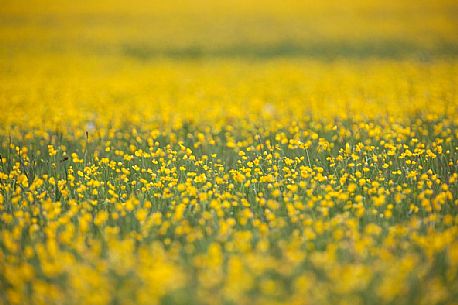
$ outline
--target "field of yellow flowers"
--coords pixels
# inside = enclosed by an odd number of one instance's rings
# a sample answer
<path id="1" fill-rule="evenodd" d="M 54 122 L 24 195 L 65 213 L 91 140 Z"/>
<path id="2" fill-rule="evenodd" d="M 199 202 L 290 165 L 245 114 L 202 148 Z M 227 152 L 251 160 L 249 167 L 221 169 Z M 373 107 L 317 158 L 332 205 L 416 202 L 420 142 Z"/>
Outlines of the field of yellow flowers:
<path id="1" fill-rule="evenodd" d="M 67 305 L 202 305 L 442 304 L 458 304 L 458 28 L 456 1 L 334 1 L 317 4 L 311 1 L 153 1 L 21 1 L 6 0 L 0 11 L 0 258 L 0 304 Z"/>

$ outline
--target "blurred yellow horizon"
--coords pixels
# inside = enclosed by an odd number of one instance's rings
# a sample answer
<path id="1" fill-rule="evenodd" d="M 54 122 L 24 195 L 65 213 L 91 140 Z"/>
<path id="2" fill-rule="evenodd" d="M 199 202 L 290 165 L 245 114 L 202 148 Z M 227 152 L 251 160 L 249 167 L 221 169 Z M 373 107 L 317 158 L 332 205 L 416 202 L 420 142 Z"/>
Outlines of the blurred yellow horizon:
<path id="1" fill-rule="evenodd" d="M 337 1 L 316 2 L 312 1 L 158 1 L 106 1 L 5 1 L 0 9 L 0 43 L 2 47 L 2 57 L 32 53 L 36 54 L 57 53 L 109 54 L 125 56 L 143 60 L 159 57 L 184 58 L 231 57 L 269 58 L 273 57 L 352 58 L 381 57 L 386 58 L 413 57 L 428 58 L 456 56 L 458 48 L 458 23 L 457 19 L 458 5 L 456 1 L 348 1 L 344 3 Z"/>

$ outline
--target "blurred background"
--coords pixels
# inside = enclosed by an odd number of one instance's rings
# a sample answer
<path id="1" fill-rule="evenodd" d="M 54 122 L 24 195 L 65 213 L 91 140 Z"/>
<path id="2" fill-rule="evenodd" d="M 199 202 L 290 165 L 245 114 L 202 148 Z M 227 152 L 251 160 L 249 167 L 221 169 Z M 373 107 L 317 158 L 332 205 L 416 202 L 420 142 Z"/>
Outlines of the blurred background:
<path id="1" fill-rule="evenodd" d="M 457 112 L 458 62 L 458 2 L 454 0 L 387 1 L 383 0 L 323 1 L 253 1 L 239 0 L 217 1 L 83 0 L 3 0 L 0 9 L 0 107 L 7 110 L 1 114 L 1 127 L 8 129 L 12 126 L 61 128 L 100 125 L 147 122 L 167 126 L 171 121 L 178 126 L 185 120 L 200 121 L 221 119 L 225 125 L 232 118 L 276 117 L 287 120 L 313 115 L 337 117 L 428 114 L 449 115 Z"/>
<path id="2" fill-rule="evenodd" d="M 375 0 L 329 1 L 295 1 L 291 0 L 277 1 L 258 1 L 230 0 L 226 1 L 186 0 L 157 1 L 135 0 L 66 1 L 48 0 L 3 0 L 0 9 L 0 40 L 2 61 L 22 53 L 90 53 L 131 57 L 138 60 L 147 60 L 159 57 L 204 59 L 210 57 L 243 58 L 302 57 L 325 59 L 340 57 L 351 58 L 382 57 L 389 58 L 414 57 L 424 59 L 455 56 L 458 50 L 458 2 L 454 0 L 412 0 L 390 1 Z"/>

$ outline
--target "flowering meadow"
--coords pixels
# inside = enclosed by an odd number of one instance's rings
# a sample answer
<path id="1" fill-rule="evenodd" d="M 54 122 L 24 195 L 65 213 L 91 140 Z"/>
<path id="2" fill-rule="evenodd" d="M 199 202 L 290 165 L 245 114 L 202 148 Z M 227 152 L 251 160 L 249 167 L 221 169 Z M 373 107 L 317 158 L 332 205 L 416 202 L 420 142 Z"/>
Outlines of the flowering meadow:
<path id="1" fill-rule="evenodd" d="M 458 8 L 454 1 L 361 1 L 316 3 L 291 1 L 171 2 L 139 1 L 7 1 L 0 11 L 0 264 L 0 304 L 92 305 L 218 305 L 425 304 L 458 304 L 458 23 L 453 17 Z"/>

